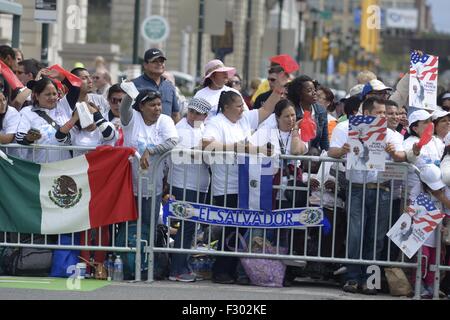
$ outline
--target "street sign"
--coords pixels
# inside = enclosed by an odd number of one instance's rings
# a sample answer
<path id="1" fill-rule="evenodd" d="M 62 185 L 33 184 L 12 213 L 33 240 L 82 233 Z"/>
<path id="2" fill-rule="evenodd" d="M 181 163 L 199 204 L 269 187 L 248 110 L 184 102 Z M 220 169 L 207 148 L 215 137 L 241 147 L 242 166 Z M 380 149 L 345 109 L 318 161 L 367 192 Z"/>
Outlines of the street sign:
<path id="1" fill-rule="evenodd" d="M 141 31 L 142 36 L 147 40 L 152 43 L 158 44 L 165 41 L 169 37 L 170 31 L 170 27 L 168 21 L 163 17 L 154 15 L 146 18 L 142 24 Z"/>
<path id="2" fill-rule="evenodd" d="M 53 24 L 57 22 L 57 5 L 56 0 L 35 0 L 35 21 L 37 22 L 49 24 Z"/>

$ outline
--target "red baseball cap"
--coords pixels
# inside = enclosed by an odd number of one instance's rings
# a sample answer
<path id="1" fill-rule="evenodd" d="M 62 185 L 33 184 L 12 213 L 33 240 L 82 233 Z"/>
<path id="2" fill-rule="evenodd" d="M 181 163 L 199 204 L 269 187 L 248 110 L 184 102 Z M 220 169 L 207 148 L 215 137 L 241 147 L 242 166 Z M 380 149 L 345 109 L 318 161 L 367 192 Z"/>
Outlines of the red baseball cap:
<path id="1" fill-rule="evenodd" d="M 271 63 L 276 63 L 280 65 L 284 70 L 287 73 L 292 73 L 299 70 L 300 68 L 299 64 L 289 55 L 287 54 L 284 54 L 276 56 L 270 58 Z"/>

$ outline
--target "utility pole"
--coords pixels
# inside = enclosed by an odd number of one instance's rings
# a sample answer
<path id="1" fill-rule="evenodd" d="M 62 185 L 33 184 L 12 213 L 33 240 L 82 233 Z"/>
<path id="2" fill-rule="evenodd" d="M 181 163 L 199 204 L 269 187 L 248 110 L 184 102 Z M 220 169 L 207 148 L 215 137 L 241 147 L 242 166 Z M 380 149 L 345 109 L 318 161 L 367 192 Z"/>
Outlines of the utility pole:
<path id="1" fill-rule="evenodd" d="M 318 25 L 318 35 L 319 41 L 317 42 L 318 44 L 318 48 L 319 56 L 322 52 L 322 48 L 323 28 L 324 25 L 323 22 L 322 14 L 324 10 L 324 0 L 320 0 L 319 6 Z M 316 61 L 315 70 L 315 75 L 318 79 L 320 77 L 321 71 L 322 60 L 320 58 Z"/>
<path id="2" fill-rule="evenodd" d="M 284 2 L 283 0 L 279 0 L 279 8 L 278 25 L 277 44 L 277 55 L 279 55 L 281 54 L 282 46 L 282 21 L 283 3 Z"/>
<path id="3" fill-rule="evenodd" d="M 203 40 L 204 27 L 205 17 L 204 18 L 205 10 L 205 0 L 200 0 L 199 3 L 199 10 L 198 33 L 197 54 L 197 66 L 196 75 L 199 80 L 202 76 L 201 69 L 202 58 Z"/>
<path id="4" fill-rule="evenodd" d="M 251 43 L 250 38 L 251 40 L 252 12 L 252 0 L 248 0 L 247 9 L 246 33 L 246 38 L 247 40 L 245 44 L 245 48 L 244 69 L 244 73 L 245 87 L 248 88 L 250 80 L 249 74 L 250 72 L 250 53 Z"/>
<path id="5" fill-rule="evenodd" d="M 138 55 L 139 47 L 139 42 L 140 12 L 140 0 L 135 0 L 134 20 L 134 24 L 133 45 L 133 64 L 139 64 L 139 53 Z"/>
<path id="6" fill-rule="evenodd" d="M 47 23 L 43 23 L 42 25 L 41 44 L 41 60 L 44 65 L 48 66 L 49 63 L 48 58 L 49 37 L 49 24 Z"/>

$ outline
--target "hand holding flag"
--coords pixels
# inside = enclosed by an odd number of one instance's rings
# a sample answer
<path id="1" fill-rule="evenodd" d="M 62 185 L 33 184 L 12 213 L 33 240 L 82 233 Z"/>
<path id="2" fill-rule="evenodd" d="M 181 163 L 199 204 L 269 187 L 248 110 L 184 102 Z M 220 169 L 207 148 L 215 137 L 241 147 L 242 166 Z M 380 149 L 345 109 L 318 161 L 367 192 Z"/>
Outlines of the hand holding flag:
<path id="1" fill-rule="evenodd" d="M 3 76 L 5 80 L 11 88 L 13 90 L 19 89 L 25 87 L 22 83 L 13 72 L 4 62 L 0 60 L 0 71 Z"/>
<path id="2" fill-rule="evenodd" d="M 61 81 L 65 80 L 63 78 L 67 79 L 70 83 L 73 86 L 77 87 L 81 87 L 82 81 L 82 80 L 73 74 L 64 69 L 60 66 L 56 64 L 50 67 L 43 72 L 43 75 L 47 75 L 48 77 L 55 78 Z"/>
<path id="3" fill-rule="evenodd" d="M 419 149 L 426 145 L 431 141 L 434 131 L 434 124 L 432 123 L 430 123 L 426 128 L 423 133 L 417 145 Z"/>
<path id="4" fill-rule="evenodd" d="M 300 124 L 301 133 L 301 137 L 302 141 L 306 142 L 310 142 L 312 140 L 316 137 L 317 126 L 315 122 L 312 118 L 311 113 L 310 111 L 305 111 L 304 114 L 303 119 Z"/>

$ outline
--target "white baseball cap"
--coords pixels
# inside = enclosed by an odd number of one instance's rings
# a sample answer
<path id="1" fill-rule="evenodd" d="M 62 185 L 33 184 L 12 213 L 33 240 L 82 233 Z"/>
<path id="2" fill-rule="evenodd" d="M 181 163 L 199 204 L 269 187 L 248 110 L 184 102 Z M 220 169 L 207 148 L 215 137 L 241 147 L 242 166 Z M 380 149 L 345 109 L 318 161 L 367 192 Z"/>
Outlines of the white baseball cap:
<path id="1" fill-rule="evenodd" d="M 449 112 L 442 110 L 436 110 L 432 115 L 432 120 L 434 121 L 436 120 L 447 116 L 450 115 L 450 112 Z"/>
<path id="2" fill-rule="evenodd" d="M 430 113 L 424 110 L 418 110 L 410 114 L 409 118 L 408 116 L 408 121 L 410 125 L 418 121 L 422 121 L 430 119 L 432 116 Z"/>
<path id="3" fill-rule="evenodd" d="M 428 187 L 434 191 L 439 190 L 445 187 L 446 186 L 442 180 L 442 174 L 440 168 L 433 164 L 428 164 L 421 168 L 420 177 L 421 181 L 425 183 Z"/>

